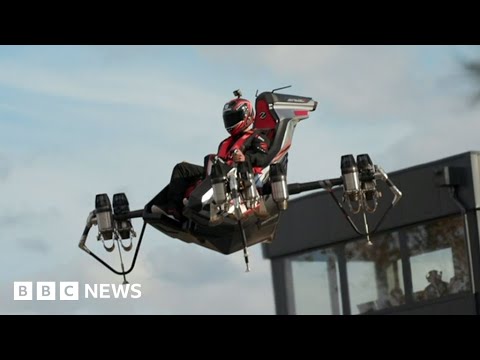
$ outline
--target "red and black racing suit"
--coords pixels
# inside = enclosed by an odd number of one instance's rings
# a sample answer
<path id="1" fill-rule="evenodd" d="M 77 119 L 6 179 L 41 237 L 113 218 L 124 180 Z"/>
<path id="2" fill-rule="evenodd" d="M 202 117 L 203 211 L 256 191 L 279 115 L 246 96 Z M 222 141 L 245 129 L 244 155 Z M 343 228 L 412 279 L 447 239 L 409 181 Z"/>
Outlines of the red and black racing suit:
<path id="1" fill-rule="evenodd" d="M 251 130 L 226 139 L 221 142 L 218 148 L 217 155 L 225 161 L 231 166 L 233 165 L 231 158 L 233 150 L 237 148 L 244 153 L 247 164 L 257 173 L 268 164 L 266 163 L 268 150 L 270 146 L 270 141 L 260 130 Z M 186 162 L 182 162 L 175 165 L 172 172 L 167 198 L 166 208 L 168 213 L 173 215 L 180 220 L 183 207 L 183 198 L 188 188 L 193 184 L 205 178 L 205 167 Z M 208 161 L 208 155 L 204 160 Z"/>

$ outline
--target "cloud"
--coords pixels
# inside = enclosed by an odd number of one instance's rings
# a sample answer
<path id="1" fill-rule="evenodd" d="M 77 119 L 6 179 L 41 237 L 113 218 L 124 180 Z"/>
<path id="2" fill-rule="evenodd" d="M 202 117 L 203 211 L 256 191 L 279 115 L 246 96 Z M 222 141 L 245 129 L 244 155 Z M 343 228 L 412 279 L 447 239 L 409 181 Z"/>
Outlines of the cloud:
<path id="1" fill-rule="evenodd" d="M 430 120 L 426 126 L 419 126 L 408 136 L 401 138 L 389 147 L 382 156 L 382 161 L 392 169 L 398 169 L 436 160 L 469 151 L 476 151 L 480 150 L 477 134 L 480 130 L 480 125 L 478 122 L 478 111 L 472 111 L 469 113 L 451 113 L 439 114 L 435 120 Z"/>
<path id="2" fill-rule="evenodd" d="M 202 249 L 195 250 L 190 246 L 179 244 L 176 248 L 176 256 L 151 257 L 159 264 L 166 263 L 155 268 L 154 274 L 159 275 L 159 285 L 155 285 L 161 295 L 161 299 L 157 299 L 159 307 L 170 313 L 195 314 L 273 314 L 273 293 L 271 284 L 269 263 L 261 258 L 260 247 L 252 248 L 251 253 L 252 272 L 245 274 L 243 258 L 239 252 L 228 256 L 221 255 Z M 166 271 L 174 274 L 165 276 Z M 153 285 L 156 282 L 148 282 Z"/>
<path id="3" fill-rule="evenodd" d="M 139 106 L 185 113 L 191 116 L 195 116 L 202 112 L 210 112 L 212 108 L 218 108 L 219 99 L 200 88 L 198 84 L 194 83 L 189 84 L 184 81 L 180 82 L 176 74 L 164 70 L 158 67 L 142 68 L 124 64 L 105 68 L 99 65 L 86 68 L 56 68 L 52 66 L 46 66 L 38 67 L 31 63 L 27 64 L 16 61 L 0 59 L 0 85 L 40 94 L 100 104 Z M 184 102 L 188 98 L 188 107 Z"/>
<path id="4" fill-rule="evenodd" d="M 51 250 L 51 246 L 50 245 L 45 239 L 41 239 L 32 237 L 21 237 L 17 238 L 17 243 L 26 250 L 36 252 L 41 254 L 44 255 L 48 254 Z"/>
<path id="5" fill-rule="evenodd" d="M 5 181 L 7 178 L 11 170 L 11 165 L 9 162 L 9 161 L 6 156 L 0 153 L 0 182 Z"/>
<path id="6" fill-rule="evenodd" d="M 171 239 L 172 246 L 163 246 L 150 251 L 146 260 L 154 273 L 154 277 L 178 286 L 191 286 L 199 283 L 208 284 L 225 282 L 232 278 L 239 269 L 227 258 L 218 254 L 208 251 L 208 252 L 197 249 L 195 245 L 186 247 L 185 244 L 175 239 Z M 215 257 L 215 261 L 211 260 Z M 162 261 L 157 260 L 162 258 Z"/>

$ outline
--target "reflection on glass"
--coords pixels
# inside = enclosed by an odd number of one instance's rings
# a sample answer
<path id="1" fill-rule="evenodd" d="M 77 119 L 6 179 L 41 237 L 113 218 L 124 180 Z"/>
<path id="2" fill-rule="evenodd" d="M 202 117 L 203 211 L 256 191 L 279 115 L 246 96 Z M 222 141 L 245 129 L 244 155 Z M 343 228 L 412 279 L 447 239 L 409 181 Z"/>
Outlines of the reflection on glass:
<path id="1" fill-rule="evenodd" d="M 357 241 L 349 243 L 345 246 L 345 251 L 347 263 L 347 270 L 351 309 L 351 314 L 360 314 L 399 305 L 405 303 L 404 292 L 404 285 L 402 271 L 401 259 L 399 247 L 399 237 L 398 232 L 394 232 L 377 236 L 372 239 L 373 245 L 368 245 L 367 241 Z"/>
<path id="2" fill-rule="evenodd" d="M 463 221 L 463 217 L 450 217 L 414 227 L 405 231 L 412 272 L 412 280 L 414 299 L 419 301 L 432 299 L 464 291 L 468 291 L 470 287 L 469 271 Z"/>
<path id="3" fill-rule="evenodd" d="M 341 299 L 339 289 L 339 277 L 337 259 L 336 255 L 332 249 L 321 249 L 290 258 L 292 270 L 294 293 L 296 314 L 301 315 L 337 315 L 341 314 Z"/>

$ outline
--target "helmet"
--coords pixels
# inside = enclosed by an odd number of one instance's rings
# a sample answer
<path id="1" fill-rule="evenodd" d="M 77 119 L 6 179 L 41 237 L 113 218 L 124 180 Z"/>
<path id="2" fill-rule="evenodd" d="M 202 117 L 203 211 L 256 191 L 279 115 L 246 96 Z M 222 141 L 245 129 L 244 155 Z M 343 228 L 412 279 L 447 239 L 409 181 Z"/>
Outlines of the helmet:
<path id="1" fill-rule="evenodd" d="M 223 112 L 223 117 L 224 125 L 227 131 L 232 135 L 236 135 L 243 132 L 248 129 L 253 125 L 254 119 L 254 109 L 250 101 L 242 98 L 237 98 L 228 102 L 224 105 Z"/>
<path id="2" fill-rule="evenodd" d="M 440 270 L 440 272 L 436 270 L 430 270 L 426 276 L 426 279 L 430 282 L 434 281 L 435 280 L 441 280 L 442 276 L 442 272 Z"/>

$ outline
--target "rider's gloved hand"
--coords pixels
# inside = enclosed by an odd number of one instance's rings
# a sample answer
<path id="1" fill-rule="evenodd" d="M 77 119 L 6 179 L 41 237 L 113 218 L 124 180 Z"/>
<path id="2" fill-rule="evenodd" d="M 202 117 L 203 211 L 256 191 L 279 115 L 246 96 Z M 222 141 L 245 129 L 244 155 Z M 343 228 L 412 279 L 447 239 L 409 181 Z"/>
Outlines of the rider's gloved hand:
<path id="1" fill-rule="evenodd" d="M 244 162 L 245 160 L 245 156 L 241 150 L 237 149 L 236 149 L 233 154 L 232 158 L 234 162 Z"/>

